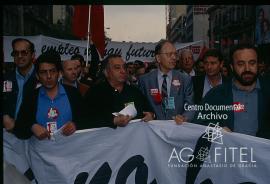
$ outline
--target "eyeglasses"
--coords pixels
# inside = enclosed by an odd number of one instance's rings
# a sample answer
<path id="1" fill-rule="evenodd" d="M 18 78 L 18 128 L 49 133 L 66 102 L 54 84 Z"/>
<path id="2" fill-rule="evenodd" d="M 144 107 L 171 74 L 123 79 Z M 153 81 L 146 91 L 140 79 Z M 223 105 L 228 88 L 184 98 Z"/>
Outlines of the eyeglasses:
<path id="1" fill-rule="evenodd" d="M 30 51 L 29 50 L 25 50 L 17 51 L 15 50 L 11 52 L 11 56 L 14 57 L 18 57 L 19 55 L 23 56 L 27 56 Z"/>
<path id="2" fill-rule="evenodd" d="M 180 55 L 176 52 L 170 52 L 166 53 L 158 53 L 160 54 L 164 54 L 168 57 L 172 57 L 173 56 L 178 57 Z"/>

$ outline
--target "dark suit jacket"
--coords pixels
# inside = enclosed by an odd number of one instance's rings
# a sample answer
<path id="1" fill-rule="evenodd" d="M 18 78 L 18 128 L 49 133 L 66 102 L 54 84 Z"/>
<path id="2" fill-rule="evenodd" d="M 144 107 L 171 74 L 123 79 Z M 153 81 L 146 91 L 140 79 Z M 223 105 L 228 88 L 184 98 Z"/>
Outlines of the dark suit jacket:
<path id="1" fill-rule="evenodd" d="M 32 134 L 31 128 L 33 124 L 37 123 L 36 120 L 36 116 L 38 104 L 38 97 L 40 88 L 38 88 L 27 96 L 23 101 L 19 112 L 18 115 L 13 132 L 15 136 L 21 139 L 27 139 L 31 137 L 33 133 Z M 62 84 L 65 90 L 68 97 L 69 102 L 70 102 L 72 114 L 72 120 L 76 125 L 77 129 L 81 129 L 81 120 L 80 122 L 81 114 L 81 107 L 82 101 L 81 96 L 76 88 L 66 85 Z"/>
<path id="2" fill-rule="evenodd" d="M 194 96 L 194 102 L 195 104 L 199 104 L 201 103 L 204 87 L 204 85 L 205 75 L 201 76 L 193 76 L 192 79 L 193 84 Z M 228 78 L 227 78 L 223 76 L 222 77 L 222 83 L 227 82 L 228 82 Z"/>
<path id="3" fill-rule="evenodd" d="M 19 91 L 18 84 L 16 78 L 16 72 L 14 71 L 10 72 L 5 75 L 3 80 L 12 82 L 12 90 L 9 92 L 3 92 L 3 103 L 2 107 L 3 111 L 3 115 L 8 115 L 13 118 L 15 118 L 16 105 L 17 101 L 18 91 Z M 35 75 L 35 71 L 34 70 L 30 77 L 24 85 L 23 90 L 23 99 L 30 93 L 34 90 L 37 84 L 37 80 Z"/>
<path id="4" fill-rule="evenodd" d="M 89 86 L 83 83 L 79 82 L 78 83 L 78 89 L 82 97 L 83 96 L 84 96 L 88 90 L 89 88 Z"/>
<path id="5" fill-rule="evenodd" d="M 84 108 L 85 115 L 84 113 L 85 120 L 84 124 L 85 128 L 90 128 L 107 127 L 116 128 L 113 122 L 114 117 L 112 113 L 121 111 L 125 106 L 126 103 L 133 102 L 137 111 L 137 115 L 134 119 L 144 118 L 143 111 L 148 112 L 153 112 L 147 100 L 143 95 L 140 90 L 136 87 L 131 85 L 125 84 L 122 93 L 116 92 L 115 93 L 115 89 L 109 84 L 107 80 L 101 81 L 97 84 L 92 87 L 88 91 L 84 97 Z"/>

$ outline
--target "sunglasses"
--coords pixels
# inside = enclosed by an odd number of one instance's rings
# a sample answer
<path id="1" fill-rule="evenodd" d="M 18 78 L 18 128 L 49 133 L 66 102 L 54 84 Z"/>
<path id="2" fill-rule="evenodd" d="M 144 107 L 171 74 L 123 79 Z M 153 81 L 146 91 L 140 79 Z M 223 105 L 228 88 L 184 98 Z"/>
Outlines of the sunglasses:
<path id="1" fill-rule="evenodd" d="M 11 52 L 11 56 L 14 57 L 18 57 L 19 55 L 23 56 L 27 56 L 30 51 L 28 50 L 26 50 L 18 51 L 15 50 Z"/>

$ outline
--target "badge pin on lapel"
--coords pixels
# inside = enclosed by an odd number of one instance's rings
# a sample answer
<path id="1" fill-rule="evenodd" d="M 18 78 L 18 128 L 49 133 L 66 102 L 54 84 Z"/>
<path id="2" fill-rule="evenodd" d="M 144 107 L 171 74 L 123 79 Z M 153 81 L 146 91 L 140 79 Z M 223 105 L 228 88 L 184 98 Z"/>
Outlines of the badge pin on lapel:
<path id="1" fill-rule="evenodd" d="M 12 90 L 12 81 L 7 81 L 9 80 L 3 82 L 3 92 L 11 92 Z"/>
<path id="2" fill-rule="evenodd" d="M 174 87 L 179 87 L 181 85 L 179 80 L 178 79 L 174 79 L 172 82 L 172 85 L 176 86 Z"/>

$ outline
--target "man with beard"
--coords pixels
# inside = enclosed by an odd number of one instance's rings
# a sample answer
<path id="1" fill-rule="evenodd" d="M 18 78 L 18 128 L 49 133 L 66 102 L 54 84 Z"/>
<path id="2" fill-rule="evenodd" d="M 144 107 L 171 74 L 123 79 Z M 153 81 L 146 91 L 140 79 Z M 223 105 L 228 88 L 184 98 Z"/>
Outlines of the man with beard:
<path id="1" fill-rule="evenodd" d="M 250 45 L 238 45 L 232 49 L 231 56 L 231 65 L 233 72 L 233 77 L 230 81 L 210 90 L 203 100 L 204 110 L 196 114 L 195 119 L 196 117 L 195 123 L 200 123 L 206 125 L 209 123 L 218 123 L 226 130 L 256 136 L 267 138 L 270 138 L 270 131 L 269 112 L 267 113 L 270 103 L 270 96 L 269 79 L 258 77 L 258 57 L 256 48 Z M 216 108 L 207 108 L 211 106 Z M 215 114 L 223 115 L 221 116 Z"/>

